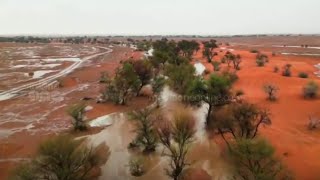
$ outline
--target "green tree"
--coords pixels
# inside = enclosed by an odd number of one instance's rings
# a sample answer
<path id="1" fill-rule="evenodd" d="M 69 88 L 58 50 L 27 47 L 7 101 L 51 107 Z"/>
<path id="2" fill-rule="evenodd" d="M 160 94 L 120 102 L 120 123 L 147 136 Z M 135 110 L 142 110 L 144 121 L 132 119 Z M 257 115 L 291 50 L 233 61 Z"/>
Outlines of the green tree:
<path id="1" fill-rule="evenodd" d="M 197 41 L 192 40 L 192 41 L 183 40 L 178 42 L 177 47 L 181 53 L 182 55 L 183 56 L 189 59 L 191 59 L 194 52 L 197 52 L 195 51 L 199 50 L 199 43 L 195 42 Z"/>
<path id="2" fill-rule="evenodd" d="M 216 40 L 212 40 L 204 42 L 203 43 L 204 48 L 203 53 L 202 51 L 204 57 L 207 58 L 208 62 L 211 62 L 213 57 L 214 57 L 215 53 L 214 54 L 214 49 L 218 47 L 217 43 L 216 45 Z"/>
<path id="3" fill-rule="evenodd" d="M 144 152 L 154 152 L 158 141 L 156 133 L 154 126 L 154 117 L 152 117 L 152 112 L 153 114 L 154 109 L 149 108 L 145 108 L 145 109 L 140 110 L 129 113 L 129 117 L 134 123 L 135 121 L 135 131 L 137 135 L 135 139 L 132 143 L 130 143 L 129 147 L 143 146 L 144 148 Z"/>
<path id="4" fill-rule="evenodd" d="M 210 119 L 209 128 L 219 133 L 229 147 L 229 143 L 224 134 L 230 134 L 235 139 L 241 139 L 243 138 L 248 139 L 252 139 L 256 137 L 258 133 L 259 127 L 264 124 L 269 126 L 271 123 L 270 115 L 268 111 L 264 109 L 260 109 L 255 105 L 244 102 L 242 103 L 236 103 L 225 106 L 220 108 L 210 115 Z"/>
<path id="5" fill-rule="evenodd" d="M 170 87 L 180 94 L 185 94 L 188 86 L 189 86 L 190 82 L 195 78 L 195 68 L 190 64 L 183 64 L 179 65 L 169 64 L 165 69 L 165 73 L 169 78 L 168 83 Z"/>
<path id="6" fill-rule="evenodd" d="M 138 61 L 129 61 L 133 66 L 133 68 L 135 72 L 138 76 L 141 83 L 140 82 L 140 86 L 137 91 L 137 94 L 141 91 L 142 87 L 148 84 L 150 81 L 152 77 L 153 73 L 153 69 L 151 64 L 148 60 L 144 59 L 146 60 Z"/>
<path id="7" fill-rule="evenodd" d="M 161 99 L 160 94 L 162 91 L 166 82 L 165 78 L 162 76 L 156 76 L 153 80 L 151 84 L 154 97 L 156 100 L 157 107 L 161 107 L 160 106 Z"/>
<path id="8" fill-rule="evenodd" d="M 303 94 L 305 98 L 315 98 L 317 96 L 319 87 L 317 83 L 313 81 L 311 81 L 307 83 L 303 88 Z"/>
<path id="9" fill-rule="evenodd" d="M 233 142 L 229 151 L 235 166 L 238 178 L 245 180 L 266 180 L 287 179 L 289 178 L 280 171 L 284 170 L 281 164 L 281 162 L 274 157 L 275 150 L 266 140 L 260 139 L 239 139 Z"/>
<path id="10" fill-rule="evenodd" d="M 191 83 L 188 89 L 187 93 L 189 97 L 188 102 L 194 105 L 198 105 L 202 103 L 204 103 L 208 104 L 208 111 L 206 121 L 208 125 L 210 115 L 214 107 L 218 107 L 223 106 L 231 102 L 231 94 L 230 90 L 231 86 L 231 82 L 229 78 L 227 76 L 223 76 L 215 74 L 212 74 L 207 81 L 200 78 L 197 78 L 193 81 Z"/>
<path id="11" fill-rule="evenodd" d="M 116 74 L 114 78 L 107 86 L 104 92 L 103 91 L 103 96 L 105 100 L 109 100 L 117 104 L 125 105 L 126 104 L 129 97 L 133 94 L 137 94 L 140 88 L 142 83 L 134 69 L 133 65 L 129 62 L 124 62 L 123 65 L 116 70 Z"/>

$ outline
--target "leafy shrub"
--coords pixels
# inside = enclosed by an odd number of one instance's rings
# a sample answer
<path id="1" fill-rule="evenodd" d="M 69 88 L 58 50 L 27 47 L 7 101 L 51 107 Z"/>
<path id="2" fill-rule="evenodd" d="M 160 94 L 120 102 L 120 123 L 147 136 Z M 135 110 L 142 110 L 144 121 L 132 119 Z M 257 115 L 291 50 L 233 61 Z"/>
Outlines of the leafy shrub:
<path id="1" fill-rule="evenodd" d="M 142 176 L 145 172 L 143 164 L 144 164 L 143 161 L 143 159 L 141 158 L 132 158 L 129 162 L 129 169 L 132 176 L 136 176 L 137 177 Z"/>
<path id="2" fill-rule="evenodd" d="M 308 74 L 304 72 L 300 72 L 298 76 L 301 78 L 308 78 Z"/>
<path id="3" fill-rule="evenodd" d="M 264 66 L 265 62 L 263 59 L 256 59 L 256 62 L 257 66 L 261 67 Z"/>
<path id="4" fill-rule="evenodd" d="M 286 64 L 283 69 L 282 75 L 285 76 L 290 77 L 291 75 L 291 66 L 293 65 L 290 64 Z"/>
<path id="5" fill-rule="evenodd" d="M 38 153 L 35 158 L 31 161 L 27 163 L 23 164 L 19 167 L 13 172 L 12 179 L 19 180 L 38 180 L 42 179 L 55 180 L 63 180 L 61 179 L 70 180 L 88 180 L 95 179 L 97 175 L 95 172 L 96 169 L 106 161 L 105 154 L 102 156 L 99 146 L 96 148 L 89 148 L 80 140 L 75 140 L 69 136 L 59 136 L 50 139 L 40 144 L 38 149 Z"/>
<path id="6" fill-rule="evenodd" d="M 279 89 L 278 87 L 272 84 L 267 84 L 263 86 L 264 91 L 268 96 L 268 100 L 273 101 L 277 100 L 276 99 L 276 94 Z"/>
<path id="7" fill-rule="evenodd" d="M 251 53 L 259 53 L 259 51 L 255 49 L 250 50 Z"/>
<path id="8" fill-rule="evenodd" d="M 74 127 L 74 130 L 78 130 L 82 131 L 87 130 L 87 126 L 85 122 L 84 121 L 85 109 L 86 105 L 82 103 L 78 104 L 76 104 L 70 107 L 69 108 L 67 111 L 68 115 L 70 115 L 73 119 L 72 123 Z"/>
<path id="9" fill-rule="evenodd" d="M 315 98 L 317 95 L 319 87 L 317 83 L 313 81 L 311 81 L 307 83 L 303 88 L 303 94 L 305 98 Z"/>

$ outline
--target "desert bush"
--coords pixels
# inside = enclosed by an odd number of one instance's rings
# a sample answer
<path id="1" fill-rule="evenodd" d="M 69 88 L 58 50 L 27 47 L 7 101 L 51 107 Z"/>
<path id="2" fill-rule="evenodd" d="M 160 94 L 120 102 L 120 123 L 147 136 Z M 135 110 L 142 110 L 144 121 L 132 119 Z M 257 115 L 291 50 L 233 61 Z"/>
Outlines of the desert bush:
<path id="1" fill-rule="evenodd" d="M 276 52 L 272 52 L 272 56 L 275 57 L 276 56 Z"/>
<path id="2" fill-rule="evenodd" d="M 317 95 L 319 87 L 317 83 L 313 81 L 311 81 L 307 83 L 303 88 L 303 94 L 305 98 L 315 98 Z"/>
<path id="3" fill-rule="evenodd" d="M 261 51 L 255 50 L 257 49 L 253 49 L 249 51 L 252 53 L 259 53 Z"/>
<path id="4" fill-rule="evenodd" d="M 214 71 L 219 71 L 220 69 L 220 63 L 216 61 L 213 61 L 212 64 L 214 68 Z"/>
<path id="5" fill-rule="evenodd" d="M 96 178 L 99 176 L 95 173 L 97 168 L 104 163 L 105 157 L 103 157 L 98 148 L 90 148 L 80 140 L 75 140 L 69 136 L 59 136 L 47 140 L 40 144 L 37 154 L 33 160 L 20 166 L 13 172 L 12 179 L 17 180 L 36 180 L 40 179 L 55 180 L 90 180 Z M 107 154 L 102 154 L 105 156 Z"/>
<path id="6" fill-rule="evenodd" d="M 236 82 L 239 78 L 235 70 L 234 72 L 228 71 L 223 71 L 222 74 L 224 76 L 227 78 L 228 78 L 228 80 L 232 83 Z"/>
<path id="7" fill-rule="evenodd" d="M 200 47 L 199 43 L 194 40 L 190 41 L 184 40 L 180 41 L 179 41 L 177 45 L 177 49 L 179 50 L 181 55 L 189 59 L 191 59 L 193 54 L 199 50 L 200 48 Z"/>
<path id="8" fill-rule="evenodd" d="M 165 78 L 162 76 L 157 76 L 152 80 L 151 84 L 153 93 L 153 95 L 156 100 L 157 107 L 161 107 L 160 106 L 161 99 L 160 94 L 162 91 L 166 82 Z"/>
<path id="9" fill-rule="evenodd" d="M 141 81 L 135 71 L 133 65 L 129 62 L 124 62 L 122 66 L 118 68 L 117 67 L 115 78 L 107 84 L 106 88 L 103 93 L 102 91 L 103 99 L 106 101 L 111 101 L 115 104 L 119 104 L 124 105 L 126 104 L 128 99 L 134 94 L 136 95 L 139 91 L 141 87 Z"/>
<path id="10" fill-rule="evenodd" d="M 283 70 L 282 75 L 285 76 L 290 77 L 291 75 L 291 69 L 292 65 L 290 64 L 286 64 L 283 68 Z"/>
<path id="11" fill-rule="evenodd" d="M 265 84 L 263 87 L 264 92 L 268 95 L 268 100 L 273 101 L 277 100 L 276 99 L 276 94 L 279 89 L 278 87 L 272 84 Z"/>
<path id="12" fill-rule="evenodd" d="M 247 180 L 264 180 L 283 179 L 288 177 L 283 177 L 283 173 L 280 171 L 286 171 L 282 167 L 281 162 L 275 158 L 275 150 L 270 143 L 263 139 L 238 139 L 233 143 L 229 149 L 230 155 L 235 165 L 236 172 L 240 179 Z"/>
<path id="13" fill-rule="evenodd" d="M 279 67 L 278 66 L 274 66 L 273 71 L 274 73 L 278 73 L 279 71 Z"/>
<path id="14" fill-rule="evenodd" d="M 154 127 L 154 117 L 152 117 L 152 112 L 153 114 L 154 109 L 149 108 L 145 108 L 145 109 L 140 110 L 129 113 L 129 119 L 133 121 L 135 124 L 135 128 L 134 132 L 136 133 L 136 137 L 134 141 L 135 142 L 129 143 L 129 147 L 141 146 L 145 147 L 143 151 L 147 153 L 155 151 L 156 146 L 158 141 L 156 134 L 156 131 Z"/>
<path id="15" fill-rule="evenodd" d="M 252 139 L 256 137 L 258 133 L 259 127 L 262 125 L 270 125 L 271 123 L 270 115 L 267 110 L 258 108 L 256 105 L 247 103 L 248 102 L 235 103 L 221 107 L 217 109 L 211 114 L 209 119 L 208 128 L 214 132 L 218 133 L 224 140 L 229 147 L 229 143 L 224 134 L 230 134 L 235 140 L 243 138 L 248 139 Z"/>
<path id="16" fill-rule="evenodd" d="M 137 177 L 141 176 L 145 173 L 144 162 L 143 157 L 134 157 L 136 158 L 132 158 L 129 162 L 129 170 L 132 176 L 136 176 Z"/>
<path id="17" fill-rule="evenodd" d="M 82 131 L 87 130 L 87 126 L 84 120 L 85 110 L 86 105 L 82 103 L 78 104 L 75 104 L 68 108 L 67 112 L 72 118 L 72 123 L 74 127 L 74 130 L 78 130 Z"/>
<path id="18" fill-rule="evenodd" d="M 257 66 L 261 67 L 265 65 L 265 61 L 261 59 L 256 59 L 256 62 Z"/>
<path id="19" fill-rule="evenodd" d="M 195 133 L 195 123 L 192 115 L 187 111 L 179 111 L 174 113 L 173 119 L 171 124 L 169 121 L 163 121 L 159 126 L 158 130 L 158 134 L 160 141 L 166 149 L 166 152 L 164 152 L 164 155 L 169 157 L 170 161 L 170 167 L 165 169 L 168 176 L 175 180 L 179 180 L 181 176 L 186 167 L 190 164 L 187 161 L 187 156 L 189 149 L 190 144 L 193 142 L 193 138 Z"/>
<path id="20" fill-rule="evenodd" d="M 308 74 L 304 72 L 301 72 L 297 75 L 301 78 L 308 78 Z"/>

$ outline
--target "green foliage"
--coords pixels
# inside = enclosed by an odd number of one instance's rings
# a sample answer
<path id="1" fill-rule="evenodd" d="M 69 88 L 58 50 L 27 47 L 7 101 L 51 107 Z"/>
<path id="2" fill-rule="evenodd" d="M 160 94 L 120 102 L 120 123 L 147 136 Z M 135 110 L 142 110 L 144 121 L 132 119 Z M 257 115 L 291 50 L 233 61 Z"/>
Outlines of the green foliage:
<path id="1" fill-rule="evenodd" d="M 153 114 L 154 109 L 145 108 L 145 109 L 140 110 L 129 113 L 129 119 L 135 122 L 135 131 L 137 135 L 135 140 L 133 141 L 135 142 L 130 143 L 129 147 L 143 146 L 144 148 L 144 152 L 154 152 L 158 141 L 156 134 L 156 132 L 154 126 L 154 117 L 152 117 L 152 112 Z"/>
<path id="2" fill-rule="evenodd" d="M 129 62 L 124 62 L 123 65 L 116 70 L 116 75 L 114 79 L 108 84 L 103 94 L 104 99 L 108 101 L 108 100 L 114 102 L 112 103 L 124 105 L 126 104 L 129 97 L 133 94 L 137 94 L 141 88 L 141 81 L 138 76 L 134 69 L 133 65 Z"/>
<path id="3" fill-rule="evenodd" d="M 269 59 L 267 55 L 260 53 L 259 52 L 256 56 L 256 62 L 257 66 L 261 67 L 265 65 L 265 63 L 269 62 Z"/>
<path id="4" fill-rule="evenodd" d="M 141 176 L 145 173 L 144 162 L 144 161 L 142 157 L 138 158 L 140 157 L 136 158 L 132 158 L 129 162 L 129 168 L 131 175 L 137 177 Z"/>
<path id="5" fill-rule="evenodd" d="M 242 103 L 236 103 L 232 104 L 216 109 L 210 116 L 208 125 L 210 129 L 220 134 L 229 146 L 228 141 L 224 138 L 224 134 L 231 134 L 234 139 L 244 138 L 249 139 L 256 137 L 259 127 L 264 124 L 269 125 L 271 124 L 271 122 L 268 111 L 259 109 L 256 105 L 244 102 Z"/>
<path id="6" fill-rule="evenodd" d="M 240 178 L 244 180 L 271 180 L 282 179 L 281 174 L 282 167 L 281 162 L 274 158 L 275 149 L 265 140 L 261 139 L 238 139 L 233 143 L 229 149 L 230 154 L 234 163 L 235 163 L 237 175 Z"/>
<path id="7" fill-rule="evenodd" d="M 301 78 L 308 78 L 308 74 L 304 72 L 300 72 L 298 76 Z"/>
<path id="8" fill-rule="evenodd" d="M 137 42 L 137 50 L 140 51 L 148 51 L 151 47 L 151 42 L 149 41 L 141 41 Z"/>
<path id="9" fill-rule="evenodd" d="M 165 63 L 169 61 L 170 57 L 170 55 L 166 52 L 165 52 L 155 49 L 153 53 L 153 55 L 154 56 L 150 57 L 150 61 L 155 68 L 160 68 L 158 67 L 164 66 Z"/>
<path id="10" fill-rule="evenodd" d="M 42 143 L 39 148 L 37 156 L 32 161 L 22 165 L 14 172 L 12 179 L 17 180 L 45 179 L 52 180 L 89 180 L 95 177 L 93 170 L 101 165 L 103 159 L 98 152 L 97 149 L 89 148 L 80 141 L 72 138 L 68 136 L 59 136 L 48 140 Z"/>
<path id="11" fill-rule="evenodd" d="M 207 121 L 208 123 L 209 117 L 214 106 L 222 106 L 229 103 L 231 99 L 230 97 L 231 93 L 230 90 L 231 86 L 231 82 L 229 78 L 226 76 L 222 76 L 214 74 L 212 74 L 207 81 L 199 78 L 197 78 L 191 82 L 187 92 L 189 99 L 186 101 L 193 105 L 199 105 L 203 102 L 208 104 L 209 106 L 207 117 Z"/>
<path id="12" fill-rule="evenodd" d="M 152 88 L 154 94 L 160 94 L 163 89 L 164 86 L 166 82 L 165 78 L 162 76 L 156 76 L 153 80 L 151 84 Z"/>
<path id="13" fill-rule="evenodd" d="M 144 59 L 146 60 L 134 61 L 129 61 L 133 66 L 134 71 L 138 77 L 141 83 L 139 89 L 138 87 L 137 93 L 139 93 L 141 89 L 144 85 L 147 85 L 150 81 L 152 77 L 153 73 L 153 70 L 152 65 L 149 60 Z"/>
<path id="14" fill-rule="evenodd" d="M 211 40 L 209 41 L 203 42 L 204 48 L 203 52 L 202 53 L 205 58 L 207 58 L 207 61 L 210 63 L 211 62 L 213 57 L 215 56 L 214 49 L 218 47 L 217 43 L 216 45 L 216 40 Z"/>
<path id="15" fill-rule="evenodd" d="M 82 131 L 87 130 L 87 126 L 85 122 L 84 121 L 85 109 L 86 105 L 83 103 L 79 103 L 81 104 L 77 104 L 73 105 L 67 109 L 67 111 L 68 115 L 72 117 L 73 120 L 72 123 L 74 127 L 74 130 L 78 130 Z"/>
<path id="16" fill-rule="evenodd" d="M 165 73 L 169 78 L 168 83 L 170 87 L 180 94 L 185 94 L 186 92 L 186 90 L 191 81 L 195 78 L 195 68 L 190 64 L 184 64 L 178 65 L 168 64 L 165 69 Z"/>
<path id="17" fill-rule="evenodd" d="M 199 43 L 195 42 L 197 41 L 192 40 L 192 41 L 183 40 L 179 42 L 178 41 L 177 47 L 181 53 L 182 55 L 183 56 L 189 59 L 191 59 L 194 52 L 198 51 L 200 48 Z"/>
<path id="18" fill-rule="evenodd" d="M 228 51 L 227 51 L 223 58 L 224 58 L 226 62 L 228 65 L 229 68 L 231 63 L 232 63 L 235 70 L 240 70 L 240 64 L 242 61 L 242 59 L 240 55 L 238 54 L 236 55 Z"/>
<path id="19" fill-rule="evenodd" d="M 317 96 L 319 87 L 317 83 L 313 81 L 311 81 L 307 83 L 303 88 L 303 94 L 305 98 L 315 98 Z"/>
<path id="20" fill-rule="evenodd" d="M 153 80 L 151 84 L 153 92 L 153 94 L 156 99 L 156 100 L 157 107 L 160 107 L 160 103 L 161 99 L 160 94 L 162 91 L 166 82 L 165 78 L 162 76 L 156 76 Z"/>
<path id="21" fill-rule="evenodd" d="M 237 74 L 235 73 L 237 72 L 224 71 L 223 70 L 222 75 L 228 79 L 232 84 L 238 80 L 239 78 Z"/>

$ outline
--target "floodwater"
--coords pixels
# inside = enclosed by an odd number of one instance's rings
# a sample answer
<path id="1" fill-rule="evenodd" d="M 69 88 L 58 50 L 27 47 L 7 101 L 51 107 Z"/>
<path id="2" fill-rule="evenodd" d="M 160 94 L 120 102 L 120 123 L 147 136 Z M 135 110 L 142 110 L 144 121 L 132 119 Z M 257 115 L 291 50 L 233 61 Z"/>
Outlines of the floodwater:
<path id="1" fill-rule="evenodd" d="M 197 61 L 194 65 L 194 66 L 196 70 L 196 75 L 202 75 L 204 72 L 206 68 L 205 67 L 202 63 L 198 62 Z"/>
<path id="2" fill-rule="evenodd" d="M 135 138 L 134 127 L 128 119 L 125 113 L 113 113 L 112 114 L 100 117 L 90 122 L 90 126 L 109 126 L 97 134 L 86 136 L 89 143 L 95 146 L 105 143 L 109 147 L 110 153 L 109 160 L 100 168 L 102 169 L 101 180 L 110 179 L 116 180 L 131 179 L 142 179 L 148 180 L 150 179 L 165 180 L 169 179 L 165 172 L 165 168 L 169 167 L 168 158 L 162 155 L 164 149 L 160 144 L 157 148 L 155 152 L 149 155 L 143 155 L 139 152 L 128 150 L 127 146 Z M 199 108 L 186 107 L 194 116 L 196 120 L 196 134 L 188 156 L 188 161 L 192 163 L 191 168 L 195 168 L 202 169 L 217 180 L 226 179 L 230 169 L 228 163 L 222 158 L 220 150 L 214 141 L 208 139 L 205 129 L 205 119 L 208 106 L 204 105 Z M 178 98 L 172 98 L 178 94 L 176 94 L 167 87 L 166 86 L 161 94 L 162 102 L 162 108 L 163 114 L 170 117 L 178 106 L 183 107 Z M 130 175 L 128 164 L 131 158 L 139 156 L 137 157 L 143 157 L 146 170 L 146 174 L 138 178 Z"/>

